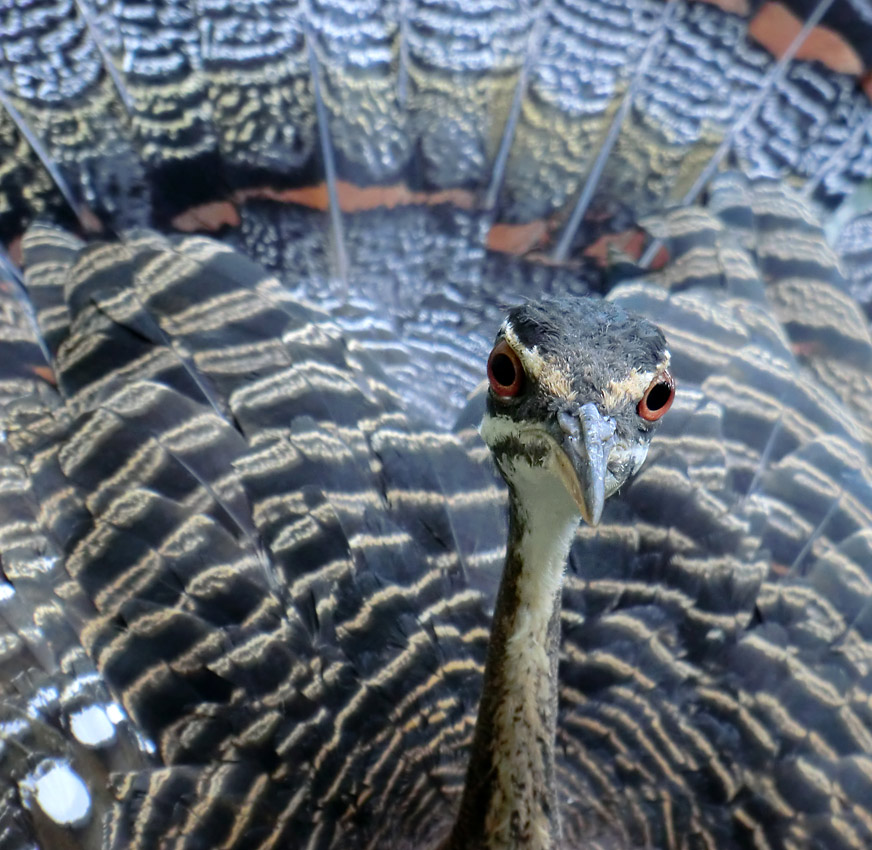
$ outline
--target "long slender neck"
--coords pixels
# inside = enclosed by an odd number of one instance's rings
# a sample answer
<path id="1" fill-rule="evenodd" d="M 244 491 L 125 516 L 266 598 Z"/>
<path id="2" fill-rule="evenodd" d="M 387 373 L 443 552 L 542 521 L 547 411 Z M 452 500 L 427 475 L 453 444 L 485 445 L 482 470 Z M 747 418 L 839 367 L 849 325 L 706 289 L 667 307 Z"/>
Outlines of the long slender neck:
<path id="1" fill-rule="evenodd" d="M 509 536 L 506 563 L 496 602 L 481 699 L 463 797 L 458 818 L 444 850 L 547 850 L 557 845 L 560 833 L 554 765 L 558 684 L 557 671 L 560 637 L 560 610 L 563 575 L 570 545 L 580 516 L 561 486 L 555 494 L 553 477 L 536 487 L 535 472 L 523 487 L 511 487 Z"/>

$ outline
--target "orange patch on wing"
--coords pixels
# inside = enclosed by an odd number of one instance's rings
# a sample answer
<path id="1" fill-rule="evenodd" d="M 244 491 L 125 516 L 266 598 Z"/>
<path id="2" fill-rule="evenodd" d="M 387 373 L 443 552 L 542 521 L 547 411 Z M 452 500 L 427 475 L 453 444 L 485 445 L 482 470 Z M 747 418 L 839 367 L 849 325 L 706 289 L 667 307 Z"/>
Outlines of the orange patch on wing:
<path id="1" fill-rule="evenodd" d="M 824 349 L 820 341 L 812 340 L 802 341 L 792 342 L 790 347 L 795 356 L 802 358 L 805 357 L 812 357 L 817 356 L 823 353 Z"/>
<path id="2" fill-rule="evenodd" d="M 325 211 L 329 208 L 329 197 L 326 183 L 321 183 L 313 186 L 291 189 L 275 189 L 271 187 L 261 187 L 242 190 L 234 193 L 234 199 L 241 204 L 251 199 L 264 199 L 283 203 L 300 205 L 307 208 Z"/>
<path id="3" fill-rule="evenodd" d="M 819 61 L 835 72 L 856 76 L 862 75 L 864 69 L 863 62 L 852 46 L 839 34 L 824 26 L 817 26 L 810 33 L 795 55 L 800 60 Z M 771 0 L 764 4 L 749 25 L 749 34 L 776 57 L 781 58 L 802 29 L 803 22 L 780 3 Z"/>
<path id="4" fill-rule="evenodd" d="M 78 211 L 78 215 L 79 221 L 84 231 L 90 235 L 95 235 L 103 232 L 103 225 L 99 218 L 86 206 L 81 206 Z"/>
<path id="5" fill-rule="evenodd" d="M 53 386 L 57 386 L 55 375 L 52 369 L 48 366 L 33 366 L 33 372 L 39 377 L 49 383 Z"/>
<path id="6" fill-rule="evenodd" d="M 348 213 L 362 212 L 382 208 L 392 209 L 404 206 L 451 204 L 467 210 L 476 206 L 476 194 L 464 189 L 452 189 L 435 192 L 413 191 L 403 184 L 363 187 L 341 180 L 336 182 L 340 211 Z M 242 190 L 236 193 L 234 197 L 240 203 L 255 198 L 300 205 L 308 208 L 326 211 L 329 207 L 329 196 L 326 183 L 322 182 L 314 186 L 290 189 L 276 189 L 269 187 L 261 187 Z"/>
<path id="7" fill-rule="evenodd" d="M 415 205 L 434 206 L 447 203 L 466 210 L 476 209 L 478 202 L 478 196 L 469 190 L 453 189 L 432 192 L 414 191 L 404 184 L 362 187 L 346 181 L 337 181 L 337 192 L 340 210 L 344 213 L 364 212 L 377 209 L 392 209 Z M 544 246 L 553 222 L 547 219 L 539 219 L 525 224 L 496 223 L 489 230 L 485 244 L 489 250 L 521 256 Z M 234 193 L 234 202 L 240 205 L 251 199 L 263 199 L 285 204 L 293 204 L 324 212 L 329 209 L 329 196 L 325 182 L 313 186 L 288 189 L 279 189 L 267 186 L 244 189 Z M 609 246 L 612 245 L 635 259 L 640 259 L 649 239 L 643 231 L 632 230 L 623 233 L 604 236 L 586 250 L 585 254 L 604 265 L 608 263 Z M 650 267 L 660 269 L 669 258 L 665 249 L 661 249 Z M 180 229 L 205 229 L 201 219 L 197 219 L 198 227 L 188 228 L 179 227 L 180 216 L 172 222 Z M 238 215 L 234 206 L 235 221 L 223 221 L 234 226 L 238 223 Z M 197 210 L 185 212 L 183 216 L 190 215 Z"/>
<path id="8" fill-rule="evenodd" d="M 615 250 L 634 260 L 640 260 L 650 240 L 649 235 L 644 231 L 636 228 L 623 232 L 604 235 L 585 249 L 584 255 L 596 261 L 598 265 L 605 267 L 611 264 L 612 255 Z M 662 245 L 649 266 L 653 271 L 661 268 L 668 262 L 669 256 L 666 247 Z"/>
<path id="9" fill-rule="evenodd" d="M 237 227 L 240 223 L 239 213 L 233 203 L 226 201 L 215 201 L 189 208 L 172 219 L 171 223 L 174 228 L 183 232 L 191 232 L 203 230 L 211 232 L 217 231 L 226 226 Z"/>
<path id="10" fill-rule="evenodd" d="M 23 239 L 23 235 L 18 235 L 11 240 L 7 246 L 7 253 L 12 262 L 21 269 L 23 263 L 23 253 L 22 249 Z"/>
<path id="11" fill-rule="evenodd" d="M 520 255 L 528 252 L 542 243 L 548 230 L 548 226 L 546 220 L 538 220 L 524 224 L 494 224 L 488 232 L 486 245 L 489 250 L 500 252 Z"/>

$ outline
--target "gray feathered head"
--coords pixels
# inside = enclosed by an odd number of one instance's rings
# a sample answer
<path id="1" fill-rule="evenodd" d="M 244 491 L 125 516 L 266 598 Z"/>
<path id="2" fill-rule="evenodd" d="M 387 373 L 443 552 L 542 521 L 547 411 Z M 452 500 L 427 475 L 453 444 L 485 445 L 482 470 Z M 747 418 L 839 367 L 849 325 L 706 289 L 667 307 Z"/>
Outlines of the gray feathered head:
<path id="1" fill-rule="evenodd" d="M 670 356 L 663 333 L 653 324 L 607 301 L 582 298 L 567 298 L 526 304 L 512 310 L 500 328 L 488 362 L 489 394 L 481 432 L 510 487 L 514 486 L 514 471 L 521 461 L 528 467 L 554 470 L 584 518 L 590 524 L 598 523 L 605 499 L 637 471 L 645 459 L 653 431 L 673 401 L 675 386 L 669 370 Z"/>

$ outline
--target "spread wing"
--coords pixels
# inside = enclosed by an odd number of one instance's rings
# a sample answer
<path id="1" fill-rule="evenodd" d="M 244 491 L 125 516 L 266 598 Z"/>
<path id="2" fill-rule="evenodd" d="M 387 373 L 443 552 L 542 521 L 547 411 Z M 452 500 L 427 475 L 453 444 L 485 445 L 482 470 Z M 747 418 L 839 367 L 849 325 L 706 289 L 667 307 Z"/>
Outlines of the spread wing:
<path id="1" fill-rule="evenodd" d="M 608 848 L 863 848 L 872 843 L 867 607 L 870 538 L 868 272 L 862 217 L 845 229 L 846 283 L 806 205 L 778 187 L 713 176 L 727 162 L 749 177 L 780 178 L 825 215 L 869 176 L 868 18 L 861 0 L 726 10 L 711 4 L 625 0 L 558 3 L 245 4 L 77 3 L 12 5 L 5 14 L 0 89 L 0 229 L 3 243 L 0 481 L 0 847 L 404 847 L 435 843 L 450 820 L 463 777 L 504 534 L 503 495 L 473 432 L 447 430 L 476 382 L 503 307 L 531 294 L 604 291 L 662 324 L 670 340 L 681 392 L 641 476 L 608 509 L 601 529 L 581 533 L 570 567 L 565 603 L 560 774 L 568 844 Z M 179 230 L 218 234 L 224 245 Z"/>

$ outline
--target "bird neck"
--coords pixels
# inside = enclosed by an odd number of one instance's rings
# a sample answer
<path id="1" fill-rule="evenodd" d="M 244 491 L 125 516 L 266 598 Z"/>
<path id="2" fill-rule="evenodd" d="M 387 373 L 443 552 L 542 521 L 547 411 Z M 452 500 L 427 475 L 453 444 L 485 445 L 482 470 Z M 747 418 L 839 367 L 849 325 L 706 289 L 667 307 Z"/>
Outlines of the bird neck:
<path id="1" fill-rule="evenodd" d="M 535 471 L 526 466 L 527 480 L 520 482 L 507 475 L 510 486 L 510 526 L 506 562 L 496 602 L 480 704 L 465 787 L 458 817 L 445 850 L 516 850 L 547 850 L 558 843 L 560 831 L 554 760 L 558 690 L 561 591 L 567 556 L 579 519 L 578 511 L 562 487 L 554 487 L 554 477 L 539 473 L 538 487 Z"/>

